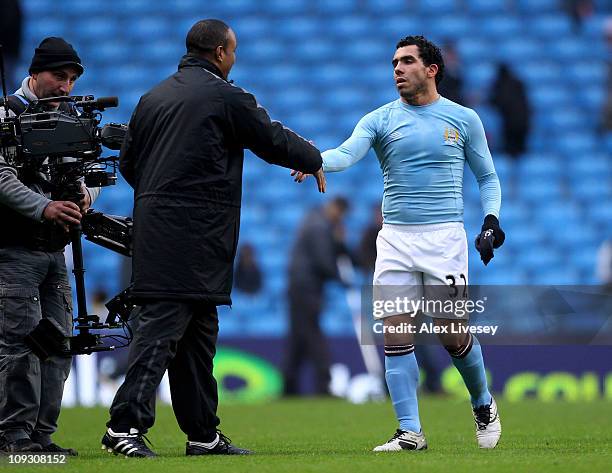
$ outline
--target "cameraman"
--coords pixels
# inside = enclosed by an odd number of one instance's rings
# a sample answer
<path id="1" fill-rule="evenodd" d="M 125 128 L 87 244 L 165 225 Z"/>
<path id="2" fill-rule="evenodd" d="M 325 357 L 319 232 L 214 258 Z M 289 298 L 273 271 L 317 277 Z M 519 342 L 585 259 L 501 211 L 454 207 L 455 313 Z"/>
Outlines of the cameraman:
<path id="1" fill-rule="evenodd" d="M 251 94 L 229 83 L 227 77 L 235 61 L 236 35 L 226 24 L 218 20 L 201 20 L 192 27 L 186 38 L 187 53 L 182 59 L 176 73 L 159 84 L 141 98 L 132 116 L 120 156 L 120 169 L 129 184 L 134 188 L 133 295 L 141 305 L 136 316 L 135 338 L 130 347 L 128 371 L 110 409 L 111 418 L 102 441 L 104 448 L 131 457 L 155 456 L 143 441 L 145 432 L 154 424 L 156 391 L 164 373 L 168 369 L 173 408 L 180 427 L 187 436 L 186 455 L 249 454 L 248 450 L 237 448 L 219 430 L 217 384 L 212 372 L 218 329 L 217 305 L 231 305 L 232 268 L 238 240 L 244 148 L 248 148 L 267 162 L 316 173 L 319 189 L 324 190 L 320 153 L 314 146 L 278 122 L 273 122 Z"/>
<path id="2" fill-rule="evenodd" d="M 67 274 L 63 250 L 69 240 L 68 228 L 80 222 L 81 217 L 98 195 L 100 189 L 88 189 L 81 183 L 83 198 L 78 204 L 68 201 L 52 201 L 48 192 L 48 175 L 40 170 L 19 173 L 0 156 L 0 219 L 2 226 L 0 233 L 0 452 L 49 452 L 76 455 L 74 450 L 60 447 L 51 441 L 51 437 L 57 427 L 64 385 L 71 367 L 71 358 L 53 356 L 42 362 L 24 343 L 24 337 L 33 330 L 42 318 L 50 319 L 66 336 L 72 335 L 72 296 Z M 84 71 L 81 61 L 73 47 L 62 38 L 51 37 L 43 40 L 35 51 L 29 71 L 20 88 L 8 100 L 11 117 L 24 112 L 30 102 L 44 98 L 69 95 L 77 79 Z M 64 103 L 51 103 L 49 108 L 72 113 L 71 109 Z M 3 118 L 6 110 L 2 106 L 0 113 Z"/>

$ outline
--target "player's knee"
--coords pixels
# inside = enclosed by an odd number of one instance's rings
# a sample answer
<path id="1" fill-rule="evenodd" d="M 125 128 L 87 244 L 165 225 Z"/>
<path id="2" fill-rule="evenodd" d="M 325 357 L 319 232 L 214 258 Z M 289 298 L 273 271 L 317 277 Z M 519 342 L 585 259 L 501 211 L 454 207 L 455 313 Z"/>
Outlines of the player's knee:
<path id="1" fill-rule="evenodd" d="M 469 335 L 462 340 L 457 339 L 452 341 L 443 342 L 444 348 L 447 350 L 451 357 L 458 358 L 462 358 L 466 356 L 470 351 L 472 347 L 473 343 L 473 338 L 470 333 Z"/>

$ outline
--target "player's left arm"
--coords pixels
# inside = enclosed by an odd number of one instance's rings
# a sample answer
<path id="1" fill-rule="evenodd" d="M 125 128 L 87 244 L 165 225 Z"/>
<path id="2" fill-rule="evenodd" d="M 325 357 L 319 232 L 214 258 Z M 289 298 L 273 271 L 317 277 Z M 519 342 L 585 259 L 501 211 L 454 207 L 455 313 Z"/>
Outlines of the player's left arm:
<path id="1" fill-rule="evenodd" d="M 483 125 L 477 114 L 471 110 L 468 119 L 468 131 L 465 143 L 465 154 L 467 162 L 475 176 L 479 186 L 482 205 L 485 217 L 480 233 L 476 239 L 476 247 L 485 265 L 493 258 L 493 249 L 498 248 L 504 243 L 505 235 L 499 224 L 499 218 L 501 203 L 501 189 L 499 179 L 496 173 L 491 154 L 489 150 Z"/>

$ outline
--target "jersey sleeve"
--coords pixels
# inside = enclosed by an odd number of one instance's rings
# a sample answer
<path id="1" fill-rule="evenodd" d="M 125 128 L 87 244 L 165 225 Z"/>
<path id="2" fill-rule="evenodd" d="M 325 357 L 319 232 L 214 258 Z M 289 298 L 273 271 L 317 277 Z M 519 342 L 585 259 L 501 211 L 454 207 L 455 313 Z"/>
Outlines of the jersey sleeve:
<path id="1" fill-rule="evenodd" d="M 337 148 L 328 150 L 322 153 L 323 163 L 323 170 L 326 172 L 335 172 L 344 170 L 363 159 L 374 144 L 376 140 L 378 132 L 377 113 L 371 112 L 360 120 L 356 126 L 351 136 Z"/>
<path id="2" fill-rule="evenodd" d="M 490 214 L 499 218 L 501 203 L 501 189 L 499 180 L 495 170 L 492 157 L 488 146 L 484 129 L 481 121 L 476 112 L 471 110 L 468 116 L 468 120 L 467 138 L 465 144 L 465 155 L 469 166 L 476 178 L 479 186 L 481 202 L 485 216 Z"/>

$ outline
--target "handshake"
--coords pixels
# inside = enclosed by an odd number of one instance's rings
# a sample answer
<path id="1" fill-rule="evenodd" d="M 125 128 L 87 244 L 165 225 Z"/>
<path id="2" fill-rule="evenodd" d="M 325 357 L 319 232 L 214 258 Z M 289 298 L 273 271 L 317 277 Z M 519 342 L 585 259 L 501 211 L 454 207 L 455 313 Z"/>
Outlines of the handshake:
<path id="1" fill-rule="evenodd" d="M 317 185 L 319 192 L 324 193 L 326 189 L 326 181 L 322 166 L 313 176 L 316 178 Z M 300 171 L 292 170 L 290 175 L 294 177 L 294 181 L 300 183 L 304 181 L 310 174 L 306 174 Z"/>

